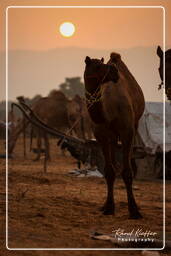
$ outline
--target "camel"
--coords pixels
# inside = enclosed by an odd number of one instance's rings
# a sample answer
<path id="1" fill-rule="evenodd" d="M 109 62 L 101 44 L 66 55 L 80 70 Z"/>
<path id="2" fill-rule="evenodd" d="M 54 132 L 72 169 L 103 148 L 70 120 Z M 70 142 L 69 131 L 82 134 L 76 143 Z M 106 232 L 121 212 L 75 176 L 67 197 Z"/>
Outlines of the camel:
<path id="1" fill-rule="evenodd" d="M 60 91 L 53 90 L 48 97 L 43 97 L 33 104 L 32 108 L 33 110 L 40 119 L 50 126 L 56 128 L 61 131 L 65 131 L 70 128 L 69 127 L 67 112 L 67 101 L 68 101 L 65 95 Z M 13 151 L 17 140 L 22 131 L 23 131 L 24 127 L 28 126 L 29 122 L 28 120 L 22 119 L 11 133 L 8 144 L 8 151 L 11 155 Z M 48 137 L 47 133 L 41 130 L 42 129 L 36 129 L 36 127 L 34 131 L 35 131 L 37 135 L 37 142 L 38 152 L 37 156 L 35 160 L 39 160 L 40 158 L 41 146 L 41 137 L 42 139 L 43 137 L 45 146 L 47 159 L 50 159 L 50 149 Z"/>
<path id="2" fill-rule="evenodd" d="M 69 127 L 69 125 L 67 115 L 67 101 L 68 101 L 65 95 L 60 91 L 55 90 L 50 93 L 48 97 L 40 99 L 39 101 L 35 103 L 33 107 L 34 111 L 38 117 L 48 125 L 57 129 L 60 131 L 66 131 Z M 44 140 L 45 145 L 45 149 L 47 153 L 46 156 L 49 161 L 50 159 L 50 146 L 48 138 L 48 134 L 40 129 L 36 129 L 37 131 L 37 146 L 38 152 L 37 156 L 35 160 L 39 160 L 40 158 L 40 154 L 41 144 L 41 138 L 45 139 Z"/>
<path id="3" fill-rule="evenodd" d="M 170 100 L 171 102 L 171 49 L 168 49 L 165 53 L 165 90 L 168 100 Z M 163 77 L 163 51 L 160 46 L 158 46 L 157 51 L 157 55 L 158 55 L 160 59 L 159 72 L 160 77 L 162 82 L 161 83 L 159 86 L 159 88 L 160 90 L 163 83 L 164 78 Z"/>
<path id="4" fill-rule="evenodd" d="M 92 124 L 90 118 L 88 114 L 87 108 L 85 102 L 79 95 L 75 95 L 75 97 L 71 100 L 69 100 L 67 105 L 68 113 L 68 118 L 70 126 L 71 132 L 73 131 L 76 136 L 78 136 L 78 138 L 82 138 L 84 139 L 86 138 L 91 139 L 92 137 Z"/>
<path id="5" fill-rule="evenodd" d="M 87 56 L 84 63 L 86 64 L 84 73 L 85 93 L 87 101 L 87 105 L 90 116 L 94 124 L 94 134 L 96 139 L 101 146 L 105 160 L 105 167 L 104 169 L 107 186 L 107 196 L 105 204 L 101 209 L 105 215 L 113 215 L 115 211 L 115 206 L 114 202 L 113 189 L 116 173 L 117 166 L 116 165 L 115 153 L 118 140 L 120 140 L 122 144 L 123 156 L 123 160 L 122 177 L 126 186 L 128 202 L 128 207 L 130 218 L 140 218 L 142 217 L 135 200 L 132 188 L 132 171 L 131 160 L 133 141 L 138 125 L 139 120 L 143 113 L 145 105 L 143 93 L 140 87 L 133 76 L 130 72 L 118 53 L 111 53 L 110 59 L 107 64 L 104 64 L 104 59 L 92 59 Z"/>

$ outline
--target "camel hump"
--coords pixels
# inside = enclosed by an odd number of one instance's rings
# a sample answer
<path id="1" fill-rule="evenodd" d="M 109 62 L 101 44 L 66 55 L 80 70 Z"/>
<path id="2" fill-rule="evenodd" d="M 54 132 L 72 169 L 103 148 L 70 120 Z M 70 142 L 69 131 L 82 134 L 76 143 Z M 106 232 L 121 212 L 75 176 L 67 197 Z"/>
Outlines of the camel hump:
<path id="1" fill-rule="evenodd" d="M 117 53 L 113 52 L 110 54 L 110 60 L 115 63 L 117 63 L 120 59 L 121 61 L 121 55 Z"/>

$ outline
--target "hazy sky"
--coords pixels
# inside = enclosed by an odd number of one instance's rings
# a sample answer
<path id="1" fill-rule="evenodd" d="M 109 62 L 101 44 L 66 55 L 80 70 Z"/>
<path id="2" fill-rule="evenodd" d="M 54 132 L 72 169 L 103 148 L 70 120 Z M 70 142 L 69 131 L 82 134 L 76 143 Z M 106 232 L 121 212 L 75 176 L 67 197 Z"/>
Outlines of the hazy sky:
<path id="1" fill-rule="evenodd" d="M 100 49 L 109 51 L 117 49 L 127 49 L 135 47 L 154 47 L 154 52 L 153 56 L 155 60 L 153 71 L 155 75 L 154 79 L 157 84 L 159 78 L 157 69 L 158 63 L 155 51 L 157 45 L 162 45 L 163 41 L 163 8 L 126 8 L 90 9 L 85 8 L 83 9 L 69 8 L 63 9 L 55 8 L 49 9 L 25 8 L 19 9 L 10 8 L 8 11 L 8 39 L 9 50 L 29 50 L 42 52 L 56 48 L 72 47 L 87 48 L 96 50 Z M 164 6 L 166 10 L 166 46 L 171 48 L 171 33 L 168 32 L 171 25 L 171 0 L 137 0 L 133 1 L 125 0 L 97 0 L 86 1 L 82 0 L 78 1 L 57 1 L 46 0 L 42 1 L 28 0 L 23 1 L 9 0 L 1 0 L 0 19 L 1 28 L 0 33 L 2 40 L 0 40 L 0 50 L 5 50 L 5 9 L 7 6 L 22 5 L 71 5 L 104 5 L 115 6 L 122 5 L 133 6 L 137 5 L 146 6 Z M 65 21 L 69 21 L 75 24 L 76 31 L 73 37 L 67 38 L 62 37 L 59 32 L 59 25 Z M 4 98 L 5 94 L 5 61 L 1 61 L 1 75 L 2 92 L 1 97 Z M 9 75 L 16 77 L 12 80 L 18 85 L 17 94 L 20 86 L 20 74 L 15 74 L 15 60 Z M 68 74 L 72 76 L 72 70 L 65 70 L 65 65 L 60 67 L 63 71 L 60 81 L 64 81 Z M 155 92 L 149 92 L 149 90 L 145 92 L 149 100 L 152 94 L 154 100 L 159 100 L 158 96 L 156 98 L 155 94 L 161 97 L 161 93 Z M 27 65 L 22 64 L 21 75 L 25 72 L 28 77 L 33 75 L 27 73 Z M 26 88 L 26 94 L 30 95 L 34 94 L 34 88 L 30 89 L 32 93 L 28 94 L 28 88 Z M 83 75 L 78 67 L 78 77 Z M 83 59 L 81 59 L 78 65 L 83 65 Z M 9 92 L 13 84 L 9 83 Z M 36 88 L 41 94 L 41 89 Z M 11 98 L 16 97 L 15 93 Z M 58 66 L 55 66 L 56 70 L 58 70 Z M 48 70 L 44 70 L 48 74 Z M 71 69 L 74 68 L 71 64 Z M 16 88 L 13 88 L 14 93 Z M 54 85 L 55 83 L 48 83 Z"/>
<path id="2" fill-rule="evenodd" d="M 107 49 L 110 48 L 125 48 L 135 46 L 150 46 L 156 44 L 161 43 L 162 31 L 162 9 L 101 9 L 103 10 L 95 9 L 9 9 L 9 23 L 10 47 L 16 49 L 38 49 L 38 50 L 63 46 L 76 46 Z M 58 0 L 54 1 L 48 0 L 41 1 L 31 0 L 1 0 L 0 17 L 1 18 L 0 23 L 3 26 L 0 32 L 4 39 L 5 25 L 5 9 L 7 6 L 20 5 L 87 5 L 111 5 L 115 6 L 122 5 L 133 6 L 137 5 L 146 6 L 163 6 L 166 10 L 166 44 L 171 46 L 171 33 L 169 33 L 169 29 L 171 26 L 171 0 L 136 0 L 132 1 L 126 0 L 94 0 L 84 1 L 86 0 L 72 1 Z M 67 20 L 73 22 L 76 26 L 76 32 L 73 38 L 63 38 L 59 35 L 58 30 L 60 23 Z M 0 49 L 5 49 L 5 40 L 0 40 Z"/>
<path id="3" fill-rule="evenodd" d="M 14 8 L 8 10 L 9 20 L 9 49 L 47 50 L 48 49 L 58 47 L 69 47 L 67 46 L 83 47 L 103 49 L 122 48 L 128 48 L 136 46 L 146 46 L 161 45 L 162 43 L 163 21 L 163 9 L 159 8 L 149 9 L 142 8 L 138 9 L 127 8 L 123 9 L 118 8 L 102 9 L 74 9 L 69 8 L 65 9 L 52 8 L 54 9 L 12 9 Z M 73 37 L 67 38 L 61 36 L 59 32 L 59 25 L 66 21 L 71 21 L 74 25 L 75 23 L 76 31 Z"/>

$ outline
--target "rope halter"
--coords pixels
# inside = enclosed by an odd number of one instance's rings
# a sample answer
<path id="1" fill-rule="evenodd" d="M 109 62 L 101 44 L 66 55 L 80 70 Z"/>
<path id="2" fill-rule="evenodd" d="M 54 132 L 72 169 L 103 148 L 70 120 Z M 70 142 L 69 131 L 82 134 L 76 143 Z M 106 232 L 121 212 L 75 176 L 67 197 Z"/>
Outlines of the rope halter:
<path id="1" fill-rule="evenodd" d="M 86 97 L 86 100 L 90 103 L 99 102 L 101 99 L 101 86 L 98 86 L 104 83 L 102 82 L 104 82 L 106 78 L 109 73 L 110 69 L 110 65 L 109 64 L 106 72 L 101 80 L 100 80 L 94 93 L 91 93 L 85 89 L 85 94 L 89 96 L 89 98 Z M 98 76 L 96 75 L 90 75 L 85 77 L 89 78 L 98 78 Z"/>

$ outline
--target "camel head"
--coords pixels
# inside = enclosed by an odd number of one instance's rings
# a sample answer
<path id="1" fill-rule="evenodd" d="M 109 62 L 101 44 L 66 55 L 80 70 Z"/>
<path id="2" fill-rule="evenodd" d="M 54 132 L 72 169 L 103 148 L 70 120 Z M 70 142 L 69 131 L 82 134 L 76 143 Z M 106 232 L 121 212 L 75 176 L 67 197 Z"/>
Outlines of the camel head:
<path id="1" fill-rule="evenodd" d="M 158 46 L 157 49 L 157 54 L 160 59 L 159 69 L 157 70 L 159 70 L 159 74 L 162 82 L 163 82 L 163 52 L 160 46 Z"/>
<path id="2" fill-rule="evenodd" d="M 104 58 L 100 59 L 91 59 L 91 58 L 87 56 L 85 60 L 86 65 L 84 75 L 85 83 L 87 80 L 88 84 L 89 82 L 93 82 L 97 84 L 98 85 L 107 82 L 112 81 L 116 84 L 119 78 L 119 77 L 117 68 L 109 64 L 104 64 Z"/>
<path id="3" fill-rule="evenodd" d="M 170 49 L 166 51 L 165 54 L 165 85 L 166 93 L 168 100 L 170 100 L 171 102 L 171 49 Z"/>
<path id="4" fill-rule="evenodd" d="M 168 49 L 165 53 L 165 87 L 166 93 L 168 100 L 171 100 L 171 49 Z M 157 55 L 158 55 L 160 59 L 159 70 L 160 77 L 162 81 L 163 84 L 163 52 L 160 46 L 158 46 L 157 51 Z"/>
<path id="5" fill-rule="evenodd" d="M 157 48 L 157 54 L 161 60 L 163 57 L 163 51 L 159 45 Z"/>

